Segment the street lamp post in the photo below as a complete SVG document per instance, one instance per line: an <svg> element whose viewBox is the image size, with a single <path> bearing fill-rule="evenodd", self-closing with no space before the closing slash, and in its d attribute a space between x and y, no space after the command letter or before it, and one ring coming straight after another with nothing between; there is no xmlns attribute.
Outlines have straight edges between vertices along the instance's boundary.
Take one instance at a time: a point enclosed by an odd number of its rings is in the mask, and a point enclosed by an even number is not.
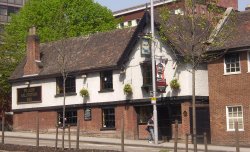
<svg viewBox="0 0 250 152"><path fill-rule="evenodd" d="M155 68L155 40L154 23L154 9L153 0L150 1L151 7L151 32L152 36L151 34L152 39L151 44L151 51L152 67L152 84L153 92L153 96L151 100L151 102L153 105L153 110L154 126L154 136L155 144L158 144L158 121L157 114L156 97L156 81L155 77L156 79L155 72L156 71Z"/></svg>

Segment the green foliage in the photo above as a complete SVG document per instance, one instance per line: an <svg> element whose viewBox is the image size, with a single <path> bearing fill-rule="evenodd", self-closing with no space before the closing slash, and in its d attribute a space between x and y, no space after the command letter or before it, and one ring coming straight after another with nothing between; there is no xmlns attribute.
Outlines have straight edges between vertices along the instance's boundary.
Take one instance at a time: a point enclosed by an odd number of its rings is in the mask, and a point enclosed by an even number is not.
<svg viewBox="0 0 250 152"><path fill-rule="evenodd" d="M19 13L12 15L12 19L9 25L8 24L5 28L6 33L5 38L6 46L8 50L12 50L25 51L25 43L27 34L27 30L32 26L35 26L41 42L45 42L52 41L60 39L67 37L73 37L97 32L106 31L116 28L117 23L114 18L111 11L97 3L92 0L29 0Z"/></svg>
<svg viewBox="0 0 250 152"><path fill-rule="evenodd" d="M180 87L180 85L177 79L173 79L172 81L171 79L170 85L171 89L179 89Z"/></svg>
<svg viewBox="0 0 250 152"><path fill-rule="evenodd" d="M128 95L132 93L132 88L130 84L125 84L123 90L126 95Z"/></svg>
<svg viewBox="0 0 250 152"><path fill-rule="evenodd" d="M82 88L80 91L80 95L83 97L89 97L89 93L87 89L86 88Z"/></svg>
<svg viewBox="0 0 250 152"><path fill-rule="evenodd" d="M180 59L186 63L190 63L191 67L195 69L199 66L200 63L212 61L222 53L213 54L213 56L207 55L209 49L224 46L226 41L233 38L231 34L235 29L235 24L234 24L236 17L232 12L224 25L220 29L219 23L220 19L222 19L225 9L218 7L216 3L206 2L210 4L206 5L204 12L196 12L197 8L196 1L187 0L187 7L183 10L183 14L171 14L169 10L160 10L160 30L159 34L162 40L168 42L169 46L174 50L173 52L177 58L177 60Z"/></svg>

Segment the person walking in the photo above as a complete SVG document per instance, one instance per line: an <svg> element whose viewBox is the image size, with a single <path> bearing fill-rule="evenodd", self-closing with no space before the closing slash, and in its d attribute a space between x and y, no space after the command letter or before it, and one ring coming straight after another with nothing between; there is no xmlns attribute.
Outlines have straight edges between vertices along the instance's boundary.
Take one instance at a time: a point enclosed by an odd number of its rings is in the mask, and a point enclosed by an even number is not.
<svg viewBox="0 0 250 152"><path fill-rule="evenodd" d="M149 133L148 141L149 143L153 143L154 141L154 123L153 116L151 116L147 123L147 130Z"/></svg>

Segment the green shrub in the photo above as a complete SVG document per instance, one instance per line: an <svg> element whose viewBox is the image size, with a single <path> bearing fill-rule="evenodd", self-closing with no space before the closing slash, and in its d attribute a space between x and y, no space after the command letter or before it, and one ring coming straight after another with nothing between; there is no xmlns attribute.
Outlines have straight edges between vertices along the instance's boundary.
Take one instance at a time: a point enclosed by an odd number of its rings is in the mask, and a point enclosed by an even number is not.
<svg viewBox="0 0 250 152"><path fill-rule="evenodd" d="M124 93L127 95L131 94L132 92L132 88L130 84L125 84L124 88L123 89Z"/></svg>
<svg viewBox="0 0 250 152"><path fill-rule="evenodd" d="M80 95L83 97L88 97L89 95L89 93L87 89L86 88L82 88L80 91Z"/></svg>
<svg viewBox="0 0 250 152"><path fill-rule="evenodd" d="M173 79L172 81L171 79L170 85L171 89L179 89L180 87L180 85L177 79Z"/></svg>

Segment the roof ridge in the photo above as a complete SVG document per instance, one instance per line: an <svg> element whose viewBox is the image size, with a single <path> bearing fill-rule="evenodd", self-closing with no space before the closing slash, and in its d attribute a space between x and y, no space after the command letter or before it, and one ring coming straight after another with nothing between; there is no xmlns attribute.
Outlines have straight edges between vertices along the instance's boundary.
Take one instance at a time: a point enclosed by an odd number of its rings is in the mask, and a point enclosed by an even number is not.
<svg viewBox="0 0 250 152"><path fill-rule="evenodd" d="M246 11L242 11L236 12L239 14L245 14L250 13L250 10L244 10Z"/></svg>
<svg viewBox="0 0 250 152"><path fill-rule="evenodd" d="M112 12L114 16L115 16L121 13L129 11L136 9L142 8L143 10L144 8L141 7L146 7L148 5L150 8L150 2L146 3L148 2L144 3L134 6L122 9L115 11ZM168 3L173 1L171 0L156 0L154 3L154 5L157 5L161 3ZM176 0L172 0L174 1Z"/></svg>
<svg viewBox="0 0 250 152"><path fill-rule="evenodd" d="M107 31L103 31L99 32L98 31L94 33L86 34L88 35L83 35L75 37L70 37L65 39L61 39L53 41L40 43L40 45L44 45L53 44L59 42L63 40L67 40L68 42L68 40L81 39L87 39L91 37L96 36L100 34L104 34L104 33L106 34L115 32L119 31L123 31L127 30L129 31L136 28L138 26L133 26L135 27L129 27L121 29L116 29L118 28L111 30Z"/></svg>

